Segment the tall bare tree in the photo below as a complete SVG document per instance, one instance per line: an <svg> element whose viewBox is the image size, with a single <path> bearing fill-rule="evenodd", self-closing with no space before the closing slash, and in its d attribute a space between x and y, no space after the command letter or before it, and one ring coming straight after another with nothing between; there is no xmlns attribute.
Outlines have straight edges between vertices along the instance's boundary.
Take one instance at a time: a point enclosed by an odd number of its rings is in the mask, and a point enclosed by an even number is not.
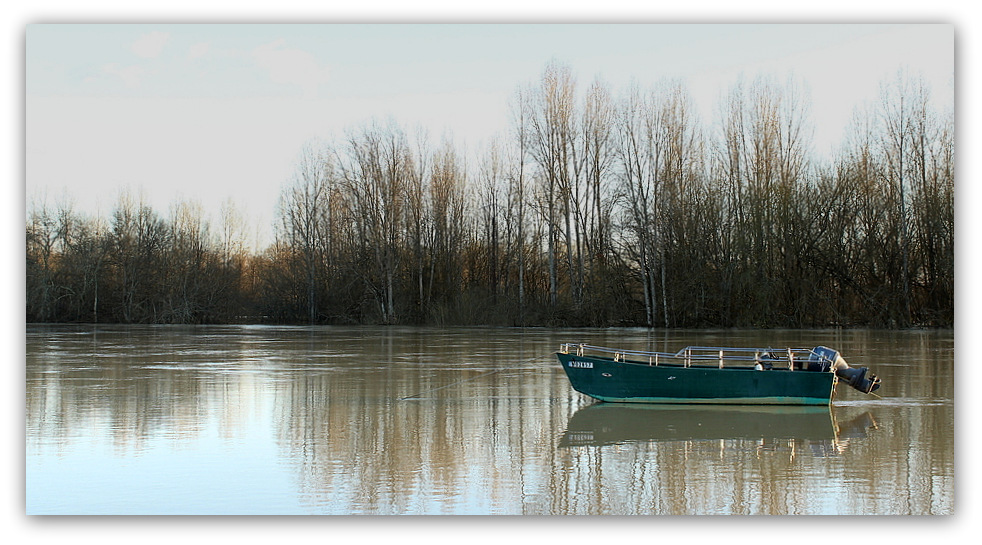
<svg viewBox="0 0 982 545"><path fill-rule="evenodd" d="M552 61L543 72L540 84L530 98L532 105L528 121L530 150L532 156L542 174L543 186L539 192L542 201L539 205L548 233L549 303L554 308L558 302L558 272L557 265L560 236L564 236L568 270L572 272L571 202L578 168L575 132L575 81L571 68ZM559 222L561 217L565 229Z"/></svg>
<svg viewBox="0 0 982 545"><path fill-rule="evenodd" d="M429 190L430 209L432 214L432 238L430 247L433 257L431 268L430 283L438 289L443 300L461 291L463 276L461 260L465 232L464 228L465 216L465 165L450 141L446 140L434 154L432 164L432 172Z"/></svg>
<svg viewBox="0 0 982 545"><path fill-rule="evenodd" d="M318 317L317 300L320 273L323 269L326 246L328 238L331 207L329 201L334 176L329 154L310 141L301 151L291 183L281 197L280 206L281 234L296 254L303 268L306 316L309 323L314 323Z"/></svg>
<svg viewBox="0 0 982 545"><path fill-rule="evenodd" d="M362 242L361 254L372 260L372 267L362 272L366 284L373 294L384 323L397 323L396 294L396 278L401 260L400 247L404 233L406 194L413 173L412 154L403 130L391 120L384 126L374 123L348 135L348 152L349 162L342 165L341 173L346 189L353 198L357 228Z"/></svg>
<svg viewBox="0 0 982 545"><path fill-rule="evenodd" d="M516 254L517 282L519 314L519 324L525 325L525 293L526 254L527 250L526 237L526 216L528 192L527 188L528 178L526 161L529 151L531 133L529 125L532 114L531 90L527 88L519 88L514 97L510 107L512 127L512 140L516 143L509 178L509 225L514 225L515 229L514 246Z"/></svg>

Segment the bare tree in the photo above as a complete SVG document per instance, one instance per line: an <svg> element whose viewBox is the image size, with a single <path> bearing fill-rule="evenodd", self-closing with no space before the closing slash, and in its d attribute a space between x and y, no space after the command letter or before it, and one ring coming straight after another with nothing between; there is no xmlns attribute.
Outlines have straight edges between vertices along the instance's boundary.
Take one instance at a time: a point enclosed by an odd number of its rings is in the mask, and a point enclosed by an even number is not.
<svg viewBox="0 0 982 545"><path fill-rule="evenodd" d="M564 234L566 255L569 271L573 272L571 247L570 204L573 198L574 180L576 175L575 106L575 80L569 67L553 62L546 67L539 86L531 100L532 106L528 120L530 152L541 172L544 185L539 192L542 200L540 208L548 230L549 298L551 306L555 307L558 301L558 276L557 263L559 236ZM559 221L561 213L566 229L561 228Z"/></svg>
<svg viewBox="0 0 982 545"><path fill-rule="evenodd" d="M917 116L916 107L916 100L912 95L915 91L908 76L902 70L891 84L885 83L881 85L880 119L883 127L881 144L884 154L884 163L889 181L896 196L895 200L899 213L897 220L897 234L901 255L901 263L900 279L902 287L903 313L900 317L900 324L907 325L911 320L910 257L908 203L909 196L908 181L911 166L908 161L915 138L914 131Z"/></svg>
<svg viewBox="0 0 982 545"><path fill-rule="evenodd" d="M431 285L436 284L443 299L460 293L463 279L461 258L465 232L464 228L465 216L465 167L450 141L446 140L434 154L429 193L430 208L432 215L432 238L430 247L433 256L430 279Z"/></svg>
<svg viewBox="0 0 982 545"><path fill-rule="evenodd" d="M134 200L129 191L122 191L113 212L111 228L112 252L112 267L117 287L115 304L117 308L116 312L124 323L145 322L155 323L160 318L162 285L166 280L165 252L169 243L170 234L166 224L147 202L142 194Z"/></svg>
<svg viewBox="0 0 982 545"><path fill-rule="evenodd" d="M515 240L514 245L517 256L517 277L519 316L519 324L525 324L525 309L526 235L525 226L526 220L527 180L526 158L529 154L530 134L529 122L532 115L531 90L520 88L516 94L511 106L513 140L516 145L509 182L509 204L508 208L511 221L507 223L515 226Z"/></svg>
<svg viewBox="0 0 982 545"><path fill-rule="evenodd" d="M478 207L481 220L484 241L486 272L486 280L493 299L493 303L497 304L501 288L501 247L500 224L503 220L503 203L508 199L503 194L506 168L499 142L493 139L480 165L478 195Z"/></svg>
<svg viewBox="0 0 982 545"><path fill-rule="evenodd" d="M656 221L658 188L655 173L658 169L659 154L649 130L654 124L648 119L654 115L650 102L636 84L628 90L618 109L618 155L621 191L623 196L629 234L623 249L637 265L643 292L646 325L652 327L655 323L655 262L657 254L657 244L658 226Z"/></svg>
<svg viewBox="0 0 982 545"><path fill-rule="evenodd" d="M165 306L162 310L162 321L178 323L192 323L200 321L203 315L213 310L210 306L216 301L208 301L209 284L215 279L208 278L210 271L208 265L210 253L209 228L204 219L200 203L188 201L180 202L174 207L170 224L171 228L171 243L166 253L169 276L166 288Z"/></svg>
<svg viewBox="0 0 982 545"><path fill-rule="evenodd" d="M427 247L431 225L431 212L427 195L430 159L428 155L429 146L427 142L427 133L420 128L417 132L417 141L406 190L407 222L407 230L408 244L412 247L413 263L413 273L415 277L416 319L420 321L424 320L429 309L429 297L426 290L428 284L426 280L429 269L429 263L432 259Z"/></svg>
<svg viewBox="0 0 982 545"><path fill-rule="evenodd" d="M315 323L318 313L317 305L318 279L324 264L325 248L327 241L330 210L329 197L333 174L328 154L313 143L308 143L301 151L291 185L285 190L280 203L281 232L290 248L296 252L303 267L305 282L305 306L308 323Z"/></svg>
<svg viewBox="0 0 982 545"><path fill-rule="evenodd" d="M400 247L404 231L406 192L413 172L412 155L403 131L392 120L384 127L374 124L348 136L348 162L342 165L341 172L346 189L352 197L356 213L355 219L362 244L361 255L370 255L373 262L372 269L361 274L374 296L384 323L393 323L397 321L395 290L397 272L400 262Z"/></svg>
<svg viewBox="0 0 982 545"><path fill-rule="evenodd" d="M54 307L56 296L55 279L55 262L57 255L57 246L60 240L56 214L51 210L45 197L36 197L29 212L26 234L27 266L27 290L28 320L33 318L39 321L50 321L55 315Z"/></svg>

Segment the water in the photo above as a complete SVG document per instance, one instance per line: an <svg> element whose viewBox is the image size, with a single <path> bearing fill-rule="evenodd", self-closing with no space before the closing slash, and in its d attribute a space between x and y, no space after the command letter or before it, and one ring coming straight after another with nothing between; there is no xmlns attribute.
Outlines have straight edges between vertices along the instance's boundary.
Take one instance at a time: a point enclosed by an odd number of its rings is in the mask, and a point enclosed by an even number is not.
<svg viewBox="0 0 982 545"><path fill-rule="evenodd" d="M26 507L29 514L951 514L954 510L954 344L952 331L712 331L451 329L231 326L28 326L26 344ZM552 353L563 341L674 351L688 344L718 345L833 346L854 366L868 366L883 379L879 397L866 396L840 384L833 409L602 405L572 390Z"/></svg>

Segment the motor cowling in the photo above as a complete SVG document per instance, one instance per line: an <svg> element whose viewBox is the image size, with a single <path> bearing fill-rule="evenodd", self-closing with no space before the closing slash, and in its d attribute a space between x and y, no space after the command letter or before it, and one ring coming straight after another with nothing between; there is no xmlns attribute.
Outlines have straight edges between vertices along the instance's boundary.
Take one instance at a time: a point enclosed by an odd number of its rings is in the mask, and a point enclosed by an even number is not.
<svg viewBox="0 0 982 545"><path fill-rule="evenodd" d="M880 387L880 379L865 367L851 368L836 350L823 346L819 346L812 350L812 354L809 356L807 370L812 371L834 371L837 377L858 391L869 394Z"/></svg>

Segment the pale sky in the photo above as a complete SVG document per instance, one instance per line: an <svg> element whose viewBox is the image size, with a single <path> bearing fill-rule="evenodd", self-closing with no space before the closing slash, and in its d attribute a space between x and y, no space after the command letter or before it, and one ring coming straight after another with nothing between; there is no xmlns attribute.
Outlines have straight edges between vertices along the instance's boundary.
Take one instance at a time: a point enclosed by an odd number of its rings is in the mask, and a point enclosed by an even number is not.
<svg viewBox="0 0 982 545"><path fill-rule="evenodd" d="M536 80L550 59L570 65L582 88L600 76L617 95L634 79L644 87L665 78L680 78L693 94L704 124L711 123L717 99L742 76L770 75L783 82L791 73L803 79L810 94L816 151L826 151L839 142L855 107L865 100L876 100L879 84L902 67L925 77L939 98L953 100L954 32L953 25L767 24L598 24L326 24L322 25L206 24L33 24L26 29L26 196L45 195L53 204L68 194L78 209L108 216L122 187L142 192L162 216L180 199L198 200L217 222L220 203L230 198L265 230L274 219L274 205L305 140L342 136L345 128L389 115L406 128L422 125L436 144L447 133L470 152L478 151L494 135L508 129L508 101L520 85Z"/></svg>

